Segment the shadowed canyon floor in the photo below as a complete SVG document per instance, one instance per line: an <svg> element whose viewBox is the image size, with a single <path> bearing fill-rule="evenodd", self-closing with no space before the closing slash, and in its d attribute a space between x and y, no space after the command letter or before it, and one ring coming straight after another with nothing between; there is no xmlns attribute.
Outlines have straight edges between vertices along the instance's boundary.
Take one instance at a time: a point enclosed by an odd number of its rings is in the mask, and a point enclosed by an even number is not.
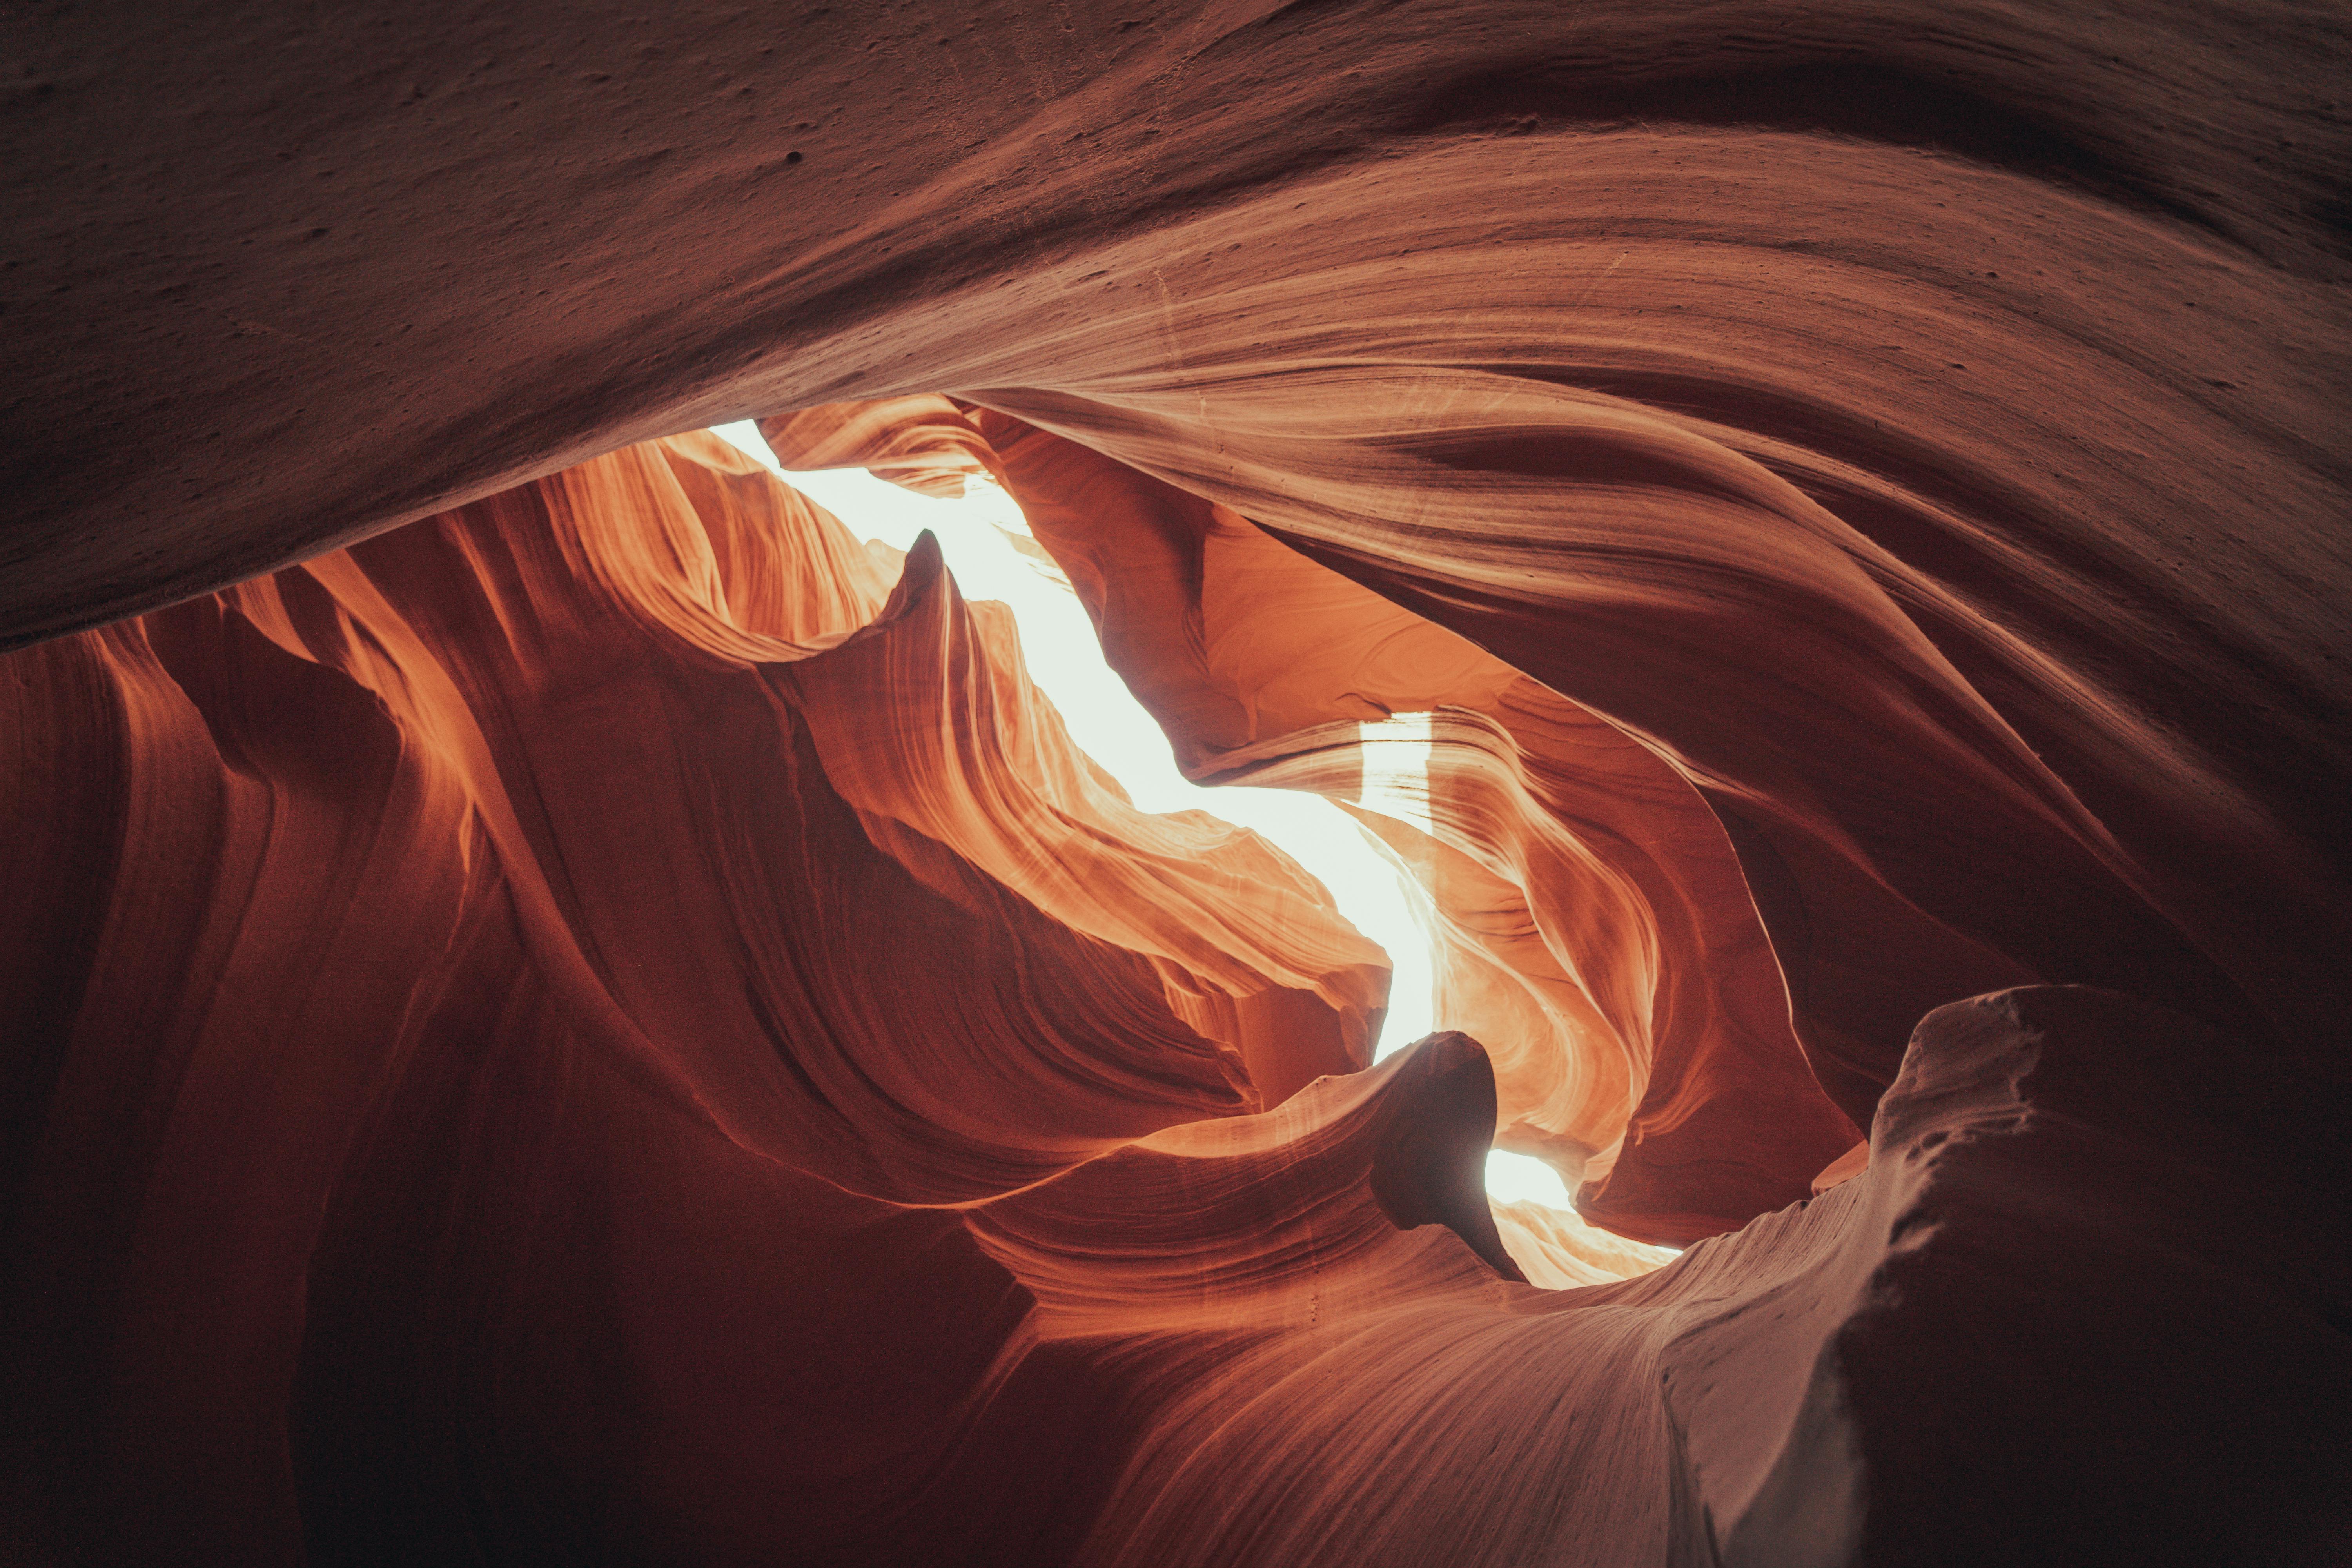
<svg viewBox="0 0 2352 1568"><path fill-rule="evenodd" d="M1029 5L976 6L21 9L0 18L6 384L0 639L0 1558L31 1563L1674 1564L2329 1563L2352 1531L2352 1247L2342 1161L2352 867L2348 26L2325 7L1984 5ZM1318 795L1354 813L1412 880L1432 932L1437 1034L1373 1063L1389 963L1290 856L1204 813L1141 811L1036 688L1004 606L966 595L929 537L901 555L794 489L792 472L848 466L929 495L997 483L1191 780ZM1485 1199L1490 1145L1557 1170L1577 1213ZM783 476L706 432L754 419Z"/></svg>

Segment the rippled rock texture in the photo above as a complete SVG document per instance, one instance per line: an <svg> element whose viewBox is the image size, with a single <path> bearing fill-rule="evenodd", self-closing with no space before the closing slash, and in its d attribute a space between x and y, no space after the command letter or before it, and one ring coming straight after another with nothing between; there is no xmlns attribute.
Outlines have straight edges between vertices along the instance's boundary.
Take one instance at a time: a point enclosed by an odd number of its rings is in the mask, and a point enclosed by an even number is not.
<svg viewBox="0 0 2352 1568"><path fill-rule="evenodd" d="M2346 25L2310 7L1489 5L539 11L435 7L8 16L7 520L0 525L0 1545L28 1563L1742 1563L2332 1561L2352 1520L2344 1126L2347 842ZM854 463L935 495L982 472L1006 485L1191 774L1350 801L1425 890L1448 1031L1367 1068L1386 964L1303 871L1248 833L1135 811L1028 683L1001 609L963 600L930 546L884 552L697 427L754 416L788 467ZM1562 1170L1586 1219L1483 1201L1476 1173L1490 1139ZM1633 1241L1693 1245L1653 1272Z"/></svg>

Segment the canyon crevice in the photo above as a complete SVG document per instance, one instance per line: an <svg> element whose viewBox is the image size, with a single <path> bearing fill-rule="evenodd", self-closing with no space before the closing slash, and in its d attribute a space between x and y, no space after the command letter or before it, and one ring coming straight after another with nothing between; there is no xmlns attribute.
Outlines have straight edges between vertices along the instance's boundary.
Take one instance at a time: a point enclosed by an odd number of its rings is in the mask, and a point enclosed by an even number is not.
<svg viewBox="0 0 2352 1568"><path fill-rule="evenodd" d="M31 1563L1727 1564L2333 1562L2352 1517L2352 1250L2342 1144L2352 902L2347 20L2310 7L1459 5L1040 6L967 7L72 11L7 17L6 517L0 572L0 1555ZM1283 850L1204 813L1141 811L1034 683L1006 606L966 595L929 536L901 555L794 489L790 472L837 467L937 496L1001 485L1189 778L1339 801L1416 889L1434 952L1438 1032L1376 1061L1391 963ZM1486 1199L1490 1145L1548 1162L1576 1209ZM784 478L708 430L756 419Z"/></svg>

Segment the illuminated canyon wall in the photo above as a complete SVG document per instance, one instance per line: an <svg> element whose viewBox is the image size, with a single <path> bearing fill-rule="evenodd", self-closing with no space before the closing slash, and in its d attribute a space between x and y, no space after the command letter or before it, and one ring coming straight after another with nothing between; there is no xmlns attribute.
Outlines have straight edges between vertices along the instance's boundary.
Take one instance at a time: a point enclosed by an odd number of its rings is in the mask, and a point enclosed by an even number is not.
<svg viewBox="0 0 2352 1568"><path fill-rule="evenodd" d="M0 534L0 1546L32 1563L664 1562L1228 1564L2329 1562L2352 1520L2343 1029L2347 913L2346 24L2309 8L1372 6L1181 6L207 13L9 16L8 517ZM935 494L984 471L1007 487L1190 774L1350 801L1427 893L1448 1031L1368 1067L1387 968L1313 879L1253 834L1135 810L1028 682L1002 607L966 602L929 544L898 560L698 428L756 416L786 467L856 464ZM1552 1162L1585 1217L1486 1204L1476 1173L1490 1141ZM1372 799L1395 714L1428 715L1414 822ZM1618 1237L1689 1247L1653 1272Z"/></svg>

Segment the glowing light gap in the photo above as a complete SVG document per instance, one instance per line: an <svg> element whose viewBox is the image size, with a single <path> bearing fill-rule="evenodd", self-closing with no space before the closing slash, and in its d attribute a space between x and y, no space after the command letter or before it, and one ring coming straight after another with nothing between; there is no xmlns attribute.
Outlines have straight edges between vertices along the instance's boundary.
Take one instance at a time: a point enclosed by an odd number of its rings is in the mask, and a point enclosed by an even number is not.
<svg viewBox="0 0 2352 1568"><path fill-rule="evenodd" d="M1386 1055L1436 1027L1433 936L1423 917L1423 898L1370 835L1330 801L1296 792L1234 786L1200 787L1181 775L1165 736L1105 661L1091 622L1073 594L1015 548L1009 535L1027 536L1027 525L1013 498L985 480L971 482L960 500L923 497L856 468L783 474L751 421L714 431L867 537L907 551L926 528L938 536L946 563L967 598L1001 600L1013 612L1030 679L1056 707L1075 742L1119 781L1138 807L1154 814L1195 809L1259 832L1323 881L1345 918L1388 952L1393 970L1390 1008L1374 1054ZM1362 805L1428 832L1432 716L1423 712L1367 725ZM1486 1185L1499 1201L1529 1200L1565 1209L1570 1198L1557 1174L1538 1161L1498 1152L1489 1156Z"/></svg>

